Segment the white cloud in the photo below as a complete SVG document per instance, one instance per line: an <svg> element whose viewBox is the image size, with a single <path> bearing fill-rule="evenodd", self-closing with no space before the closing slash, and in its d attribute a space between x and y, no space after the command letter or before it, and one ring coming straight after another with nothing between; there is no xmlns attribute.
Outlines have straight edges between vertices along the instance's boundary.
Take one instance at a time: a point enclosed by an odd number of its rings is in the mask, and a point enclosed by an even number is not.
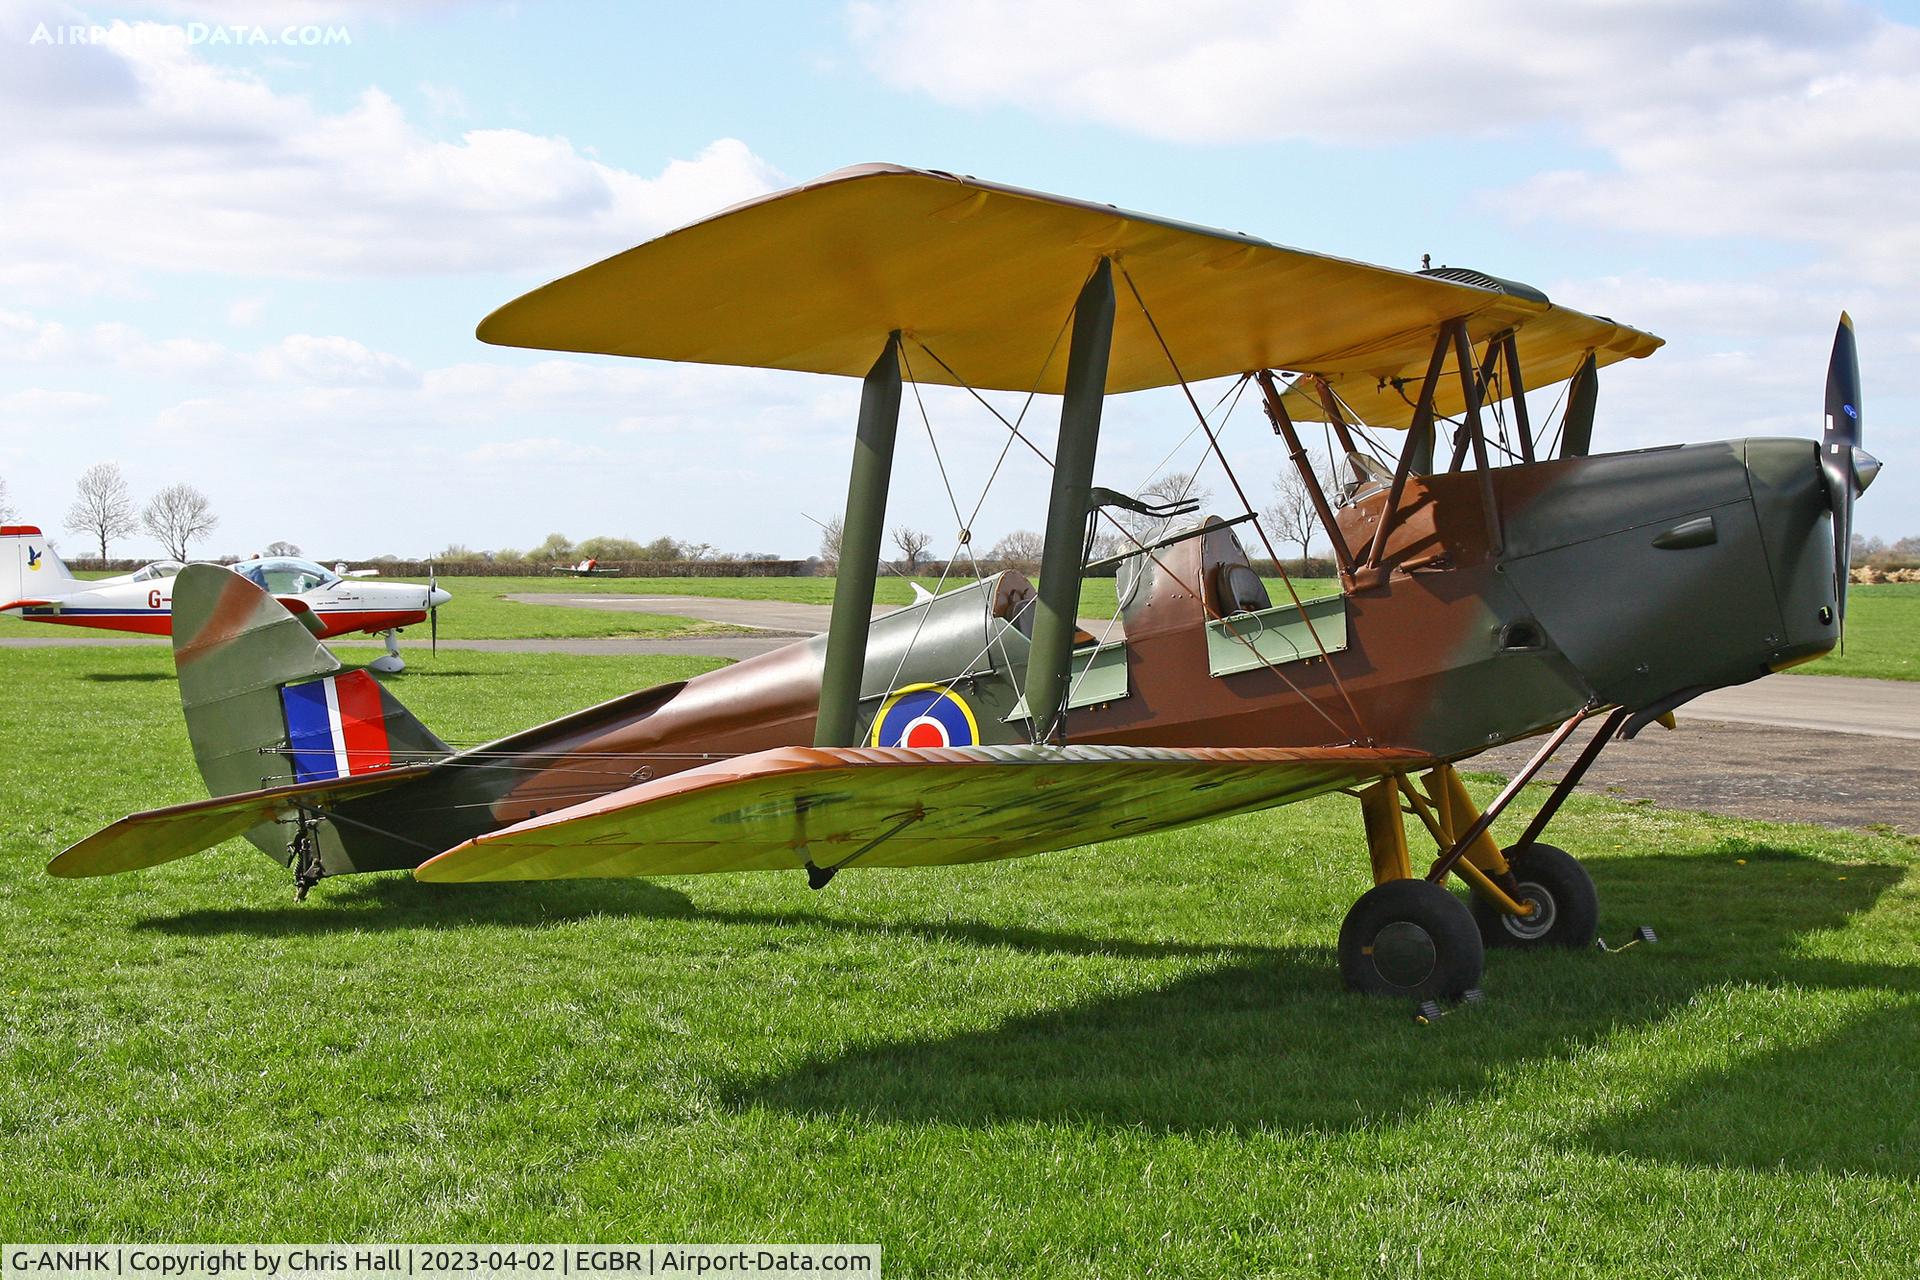
<svg viewBox="0 0 1920 1280"><path fill-rule="evenodd" d="M276 92L255 75L206 61L179 27L116 23L114 40L99 44L53 45L0 41L0 107L9 117L0 144L10 195L0 210L0 279L21 278L49 263L78 263L97 275L131 268L297 277L572 267L769 188L776 177L743 143L724 138L650 176L606 164L565 139L510 129L473 129L449 141L422 131L387 94L368 88L349 110L324 112L303 97Z"/></svg>
<svg viewBox="0 0 1920 1280"><path fill-rule="evenodd" d="M265 309L267 298L259 295L235 298L229 304L227 310L228 323L237 327L251 327L259 321Z"/></svg>
<svg viewBox="0 0 1920 1280"><path fill-rule="evenodd" d="M111 405L111 398L97 393L39 388L29 388L0 396L0 415L8 419L41 422L96 415Z"/></svg>
<svg viewBox="0 0 1920 1280"><path fill-rule="evenodd" d="M345 337L294 334L254 351L242 351L215 341L189 338L156 339L129 325L112 322L77 327L16 312L0 312L0 362L30 365L102 366L119 373L178 380L316 386L411 386L419 379L407 361Z"/></svg>
<svg viewBox="0 0 1920 1280"><path fill-rule="evenodd" d="M482 465L571 465L602 460L607 456L607 451L597 446L583 444L578 441L547 436L489 442L466 452L465 460Z"/></svg>
<svg viewBox="0 0 1920 1280"><path fill-rule="evenodd" d="M1499 0L1456 0L1409 5L1393 0L1193 0L1180 6L1145 0L863 0L850 8L854 37L872 70L891 83L961 106L1016 105L1183 142L1220 143L1294 139L1373 143L1506 130L1548 119L1582 120L1661 105L1708 105L1734 94L1783 90L1823 75L1879 38L1886 24L1839 0L1800 0L1759 7L1740 0L1593 0L1549 5L1512 5Z"/></svg>

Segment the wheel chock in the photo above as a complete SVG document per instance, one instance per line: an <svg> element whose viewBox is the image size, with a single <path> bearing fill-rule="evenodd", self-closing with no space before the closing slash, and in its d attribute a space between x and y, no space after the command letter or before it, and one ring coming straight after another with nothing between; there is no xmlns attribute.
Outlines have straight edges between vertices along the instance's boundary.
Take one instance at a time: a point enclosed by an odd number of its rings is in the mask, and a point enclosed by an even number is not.
<svg viewBox="0 0 1920 1280"><path fill-rule="evenodd" d="M1438 1022L1450 1013L1456 1012L1468 1005L1480 1003L1485 1000L1484 992L1476 987L1464 991L1450 1009L1437 1000L1420 1001L1416 1006L1414 1012L1414 1021L1420 1025L1430 1025Z"/></svg>
<svg viewBox="0 0 1920 1280"><path fill-rule="evenodd" d="M1652 926L1641 925L1634 930L1632 938L1627 942L1617 947L1610 946L1603 937L1596 937L1595 946L1598 951L1608 954L1617 954L1643 942L1653 944L1660 940Z"/></svg>

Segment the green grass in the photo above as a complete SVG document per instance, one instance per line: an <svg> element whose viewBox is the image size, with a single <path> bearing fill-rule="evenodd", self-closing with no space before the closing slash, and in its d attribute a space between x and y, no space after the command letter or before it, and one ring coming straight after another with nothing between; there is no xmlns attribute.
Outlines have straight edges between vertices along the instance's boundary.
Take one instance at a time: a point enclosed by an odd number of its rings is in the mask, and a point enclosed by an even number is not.
<svg viewBox="0 0 1920 1280"><path fill-rule="evenodd" d="M396 875L330 880L296 906L283 871L243 846L103 881L53 881L39 870L53 850L127 810L199 796L162 647L0 652L0 723L11 767L0 773L0 1122L7 1172L0 1236L9 1239L878 1240L893 1276L1909 1275L1920 1216L1920 905L1912 840L1685 815L1579 796L1554 829L1598 878L1607 937L1651 922L1663 942L1617 955L1494 956L1484 1003L1422 1029L1403 1006L1343 994L1332 969L1339 916L1364 886L1365 857L1352 802L1337 798L1074 853L941 872L849 872L820 894L789 875L436 888ZM444 736L477 739L700 664L442 651L391 683Z"/></svg>
<svg viewBox="0 0 1920 1280"><path fill-rule="evenodd" d="M507 637L698 634L716 629L706 624L659 615L600 613L595 610L513 603L498 598L507 594L546 593L573 596L596 594L677 595L831 603L835 579L817 578L656 578L575 580L550 578L451 578L444 581L457 598L441 615L442 636ZM1796 669L1796 673L1920 680L1920 584L1875 584L1850 589L1847 649ZM1083 582L1080 614L1102 619L1115 612L1114 579L1097 577ZM911 589L905 578L888 574L880 580L875 596L881 603L901 605L911 601ZM1295 579L1294 588L1303 599L1339 590L1337 580ZM1275 603L1286 603L1286 588L1278 578L1266 580ZM931 589L940 584L937 576L916 579Z"/></svg>
<svg viewBox="0 0 1920 1280"><path fill-rule="evenodd" d="M1867 677L1887 679L1920 680L1920 583L1884 583L1849 587L1845 652L1836 651L1814 662L1794 669L1797 673Z"/></svg>
<svg viewBox="0 0 1920 1280"><path fill-rule="evenodd" d="M442 582L456 597L440 614L441 635L449 639L628 637L674 638L729 633L739 629L665 614L615 612L507 601L505 595L537 593L569 597L592 595L685 595L830 604L835 583L834 578L669 578L449 577ZM1798 674L1837 675L1910 680L1920 679L1920 584L1874 584L1851 588L1846 649L1794 670ZM1115 607L1113 578L1095 578L1083 582L1080 614L1097 618L1111 617ZM904 605L912 600L908 579L888 574L879 581L875 596L883 604ZM0 616L0 637L48 635L48 627ZM1294 586L1303 599L1337 590L1334 579L1295 579ZM1279 579L1268 579L1269 590L1277 604L1286 602L1286 591ZM916 579L930 589L940 585L937 576Z"/></svg>

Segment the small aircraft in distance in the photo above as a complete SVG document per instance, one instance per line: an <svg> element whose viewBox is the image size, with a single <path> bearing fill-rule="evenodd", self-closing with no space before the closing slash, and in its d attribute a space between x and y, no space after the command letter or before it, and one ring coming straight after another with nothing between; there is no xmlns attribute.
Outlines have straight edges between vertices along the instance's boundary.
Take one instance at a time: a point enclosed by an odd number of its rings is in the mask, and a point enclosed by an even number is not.
<svg viewBox="0 0 1920 1280"><path fill-rule="evenodd" d="M35 525L0 526L0 611L34 622L154 635L172 634L174 584L185 566L174 560L156 561L128 574L102 579L76 579ZM319 640L355 633L383 634L388 652L373 663L375 670L394 673L405 669L395 637L399 628L430 621L437 641L437 608L452 598L434 583L364 583L359 577L378 570L360 571L351 578L305 559L267 556L225 566L273 596Z"/></svg>
<svg viewBox="0 0 1920 1280"><path fill-rule="evenodd" d="M600 568L596 556L582 559L578 564L553 566L550 570L551 574L579 577L606 576L616 576L622 573L622 569L615 567Z"/></svg>
<svg viewBox="0 0 1920 1280"><path fill-rule="evenodd" d="M250 580L194 565L181 572L174 642L188 732L212 799L131 815L62 851L54 875L98 875L158 864L242 835L292 871L298 893L327 875L409 868L422 881L459 882L785 870L822 889L843 869L952 865L1074 848L1342 792L1359 800L1371 876L1339 930L1338 967L1355 990L1428 999L1459 996L1479 984L1486 947L1585 948L1596 938L1600 898L1581 862L1540 837L1599 751L1709 690L1754 680L1829 652L1843 635L1851 513L1880 465L1863 449L1854 329L1844 314L1833 338L1821 435L1591 453L1599 367L1655 352L1656 336L1551 302L1538 288L1460 268L1394 271L1200 226L938 172L872 164L740 204L525 294L482 321L478 336L495 344L844 375L863 379L829 632L714 672L629 694L475 748L453 751L365 672L347 672ZM1052 474L1038 584L1009 569L871 617L904 387L961 386ZM1224 474L1241 510L1202 519L1191 501L1151 505L1092 483L1106 397L1154 387L1181 388L1191 447ZM1337 589L1273 599L1240 540L1250 530L1279 562L1220 443L1243 393L1273 428L1234 437L1299 470L1340 570ZM1538 735L1543 745L1482 811L1455 766L1493 746ZM1059 396L1059 429L1049 451L979 392ZM1507 818L1516 798L1585 721L1600 726L1528 819ZM1116 614L1097 637L1075 634L1083 574L1116 571ZM1298 426L1320 423L1339 481L1326 486ZM1526 394L1561 385L1565 413L1533 415ZM1088 562L1104 523L1129 541L1119 555ZM954 558L963 562L973 535L954 497ZM1438 854L1416 870L1407 817ZM1210 411L1191 384L1212 378L1227 388Z"/></svg>

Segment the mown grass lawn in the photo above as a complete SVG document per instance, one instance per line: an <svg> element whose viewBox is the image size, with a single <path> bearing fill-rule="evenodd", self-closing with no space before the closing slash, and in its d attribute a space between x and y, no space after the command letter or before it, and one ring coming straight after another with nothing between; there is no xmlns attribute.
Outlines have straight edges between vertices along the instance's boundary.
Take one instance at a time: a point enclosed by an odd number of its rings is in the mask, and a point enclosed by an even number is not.
<svg viewBox="0 0 1920 1280"><path fill-rule="evenodd" d="M1074 853L951 871L849 873L815 894L795 875L435 888L394 875L328 881L297 906L281 869L239 846L123 878L55 882L39 870L55 849L127 810L198 796L165 648L0 651L0 938L1 1238L22 1239L878 1240L894 1276L1912 1275L1920 1174L1920 848L1900 838L1710 818L1577 797L1554 830L1598 878L1607 937L1651 922L1663 941L1615 955L1494 956L1484 1003L1423 1029L1404 1008L1340 991L1331 953L1339 918L1366 879L1357 819L1341 798ZM444 737L471 740L702 664L441 651L392 685Z"/></svg>
<svg viewBox="0 0 1920 1280"><path fill-rule="evenodd" d="M450 578L443 581L457 598L441 615L442 635L470 637L640 635L660 636L711 633L715 627L666 616L531 605L501 600L506 594L545 593L573 596L597 594L678 595L831 603L835 578L809 578L608 578L575 580L550 578ZM1873 584L1850 588L1846 649L1795 669L1796 673L1898 679L1920 679L1920 584ZM1080 611L1082 617L1107 618L1115 611L1114 579L1096 577L1083 582ZM881 579L875 594L880 603L904 605L912 599L908 579L888 574ZM1337 580L1302 578L1292 584L1303 599L1339 590ZM1266 580L1275 603L1286 602L1286 588L1278 578ZM916 579L931 590L940 585L937 576Z"/></svg>

